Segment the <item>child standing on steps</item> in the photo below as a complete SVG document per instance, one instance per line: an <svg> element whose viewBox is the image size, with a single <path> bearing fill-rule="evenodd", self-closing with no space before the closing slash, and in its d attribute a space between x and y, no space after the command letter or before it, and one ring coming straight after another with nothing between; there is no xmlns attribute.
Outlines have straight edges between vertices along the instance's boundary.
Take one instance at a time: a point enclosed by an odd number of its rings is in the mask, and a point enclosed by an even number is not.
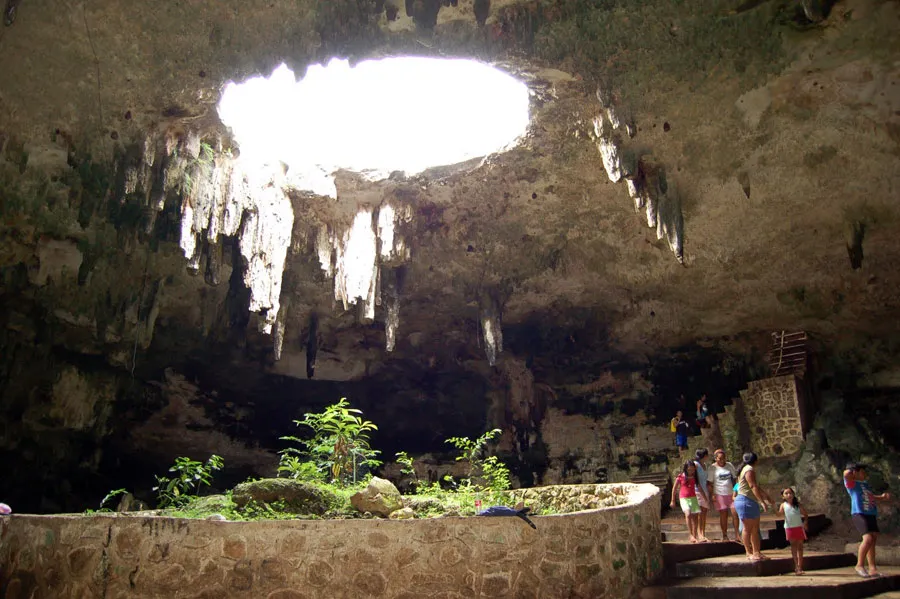
<svg viewBox="0 0 900 599"><path fill-rule="evenodd" d="M778 513L784 516L784 525L786 537L790 543L792 556L795 566L795 574L800 575L805 573L803 569L803 543L807 539L808 523L808 513L801 505L792 488L785 488L782 492L783 503L779 506Z"/></svg>
<svg viewBox="0 0 900 599"><path fill-rule="evenodd" d="M675 508L676 493L679 498L680 506L685 516L686 523L689 533L691 543L698 543L698 535L700 507L697 497L697 484L696 467L692 459L684 462L682 472L676 477L671 498L670 507Z"/></svg>
<svg viewBox="0 0 900 599"><path fill-rule="evenodd" d="M889 493L877 495L872 492L867 479L866 466L858 463L852 463L847 466L843 474L845 488L851 496L851 515L853 523L862 536L862 540L858 552L858 560L855 569L858 575L865 578L882 576L877 572L875 547L879 532L876 501L888 501L891 497ZM868 570L865 568L868 561Z"/></svg>

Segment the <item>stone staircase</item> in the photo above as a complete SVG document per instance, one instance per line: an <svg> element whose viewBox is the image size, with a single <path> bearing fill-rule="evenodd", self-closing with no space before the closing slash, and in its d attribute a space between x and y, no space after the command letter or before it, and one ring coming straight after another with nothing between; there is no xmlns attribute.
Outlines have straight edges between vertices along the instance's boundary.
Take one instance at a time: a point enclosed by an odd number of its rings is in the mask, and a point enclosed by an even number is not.
<svg viewBox="0 0 900 599"><path fill-rule="evenodd" d="M783 546L787 544L782 520L765 518L761 521L760 534L763 541L770 540L772 546ZM665 519L661 525L662 534L664 542L688 542L689 538L683 519L677 523L673 522L669 519ZM712 517L708 518L706 536L712 541L722 541L722 536L717 513L711 512ZM826 528L828 521L824 514L811 514L808 521L810 537L817 534ZM729 535L734 534L729 523Z"/></svg>
<svg viewBox="0 0 900 599"><path fill-rule="evenodd" d="M637 484L652 484L660 489L661 511L663 513L668 506L669 499L671 492L671 479L667 471L654 472L639 474L632 476L629 482Z"/></svg>
<svg viewBox="0 0 900 599"><path fill-rule="evenodd" d="M855 556L849 553L806 552L804 562L805 575L795 576L790 551L784 538L783 520L766 514L761 521L762 547L769 559L759 562L748 562L742 545L732 542L689 543L681 540L684 527L683 519L674 514L663 519L661 525L666 578L656 586L643 589L641 599L758 599L762 597L794 599L855 599L869 597L884 599L900 599L900 567L880 567L881 578L861 578L854 572ZM828 524L823 514L812 514L810 518L810 537L819 532ZM718 519L708 522L706 537L721 536Z"/></svg>

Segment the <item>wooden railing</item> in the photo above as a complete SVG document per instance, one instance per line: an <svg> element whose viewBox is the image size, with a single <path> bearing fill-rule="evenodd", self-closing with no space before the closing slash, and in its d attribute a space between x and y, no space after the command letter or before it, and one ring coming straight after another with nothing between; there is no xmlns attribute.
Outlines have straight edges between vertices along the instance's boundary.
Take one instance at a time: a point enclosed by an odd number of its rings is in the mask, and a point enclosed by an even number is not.
<svg viewBox="0 0 900 599"><path fill-rule="evenodd" d="M795 374L802 377L806 370L808 354L808 338L806 333L802 331L796 332L777 331L772 333L773 344L768 355L768 361L773 376L780 376L790 374Z"/></svg>

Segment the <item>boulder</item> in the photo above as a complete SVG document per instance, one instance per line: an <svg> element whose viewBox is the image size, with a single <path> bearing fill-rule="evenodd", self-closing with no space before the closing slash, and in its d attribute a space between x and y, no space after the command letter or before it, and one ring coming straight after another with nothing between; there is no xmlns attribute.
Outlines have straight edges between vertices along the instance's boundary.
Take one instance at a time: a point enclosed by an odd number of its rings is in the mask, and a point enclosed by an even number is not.
<svg viewBox="0 0 900 599"><path fill-rule="evenodd" d="M235 487L232 496L234 501L238 506L243 507L252 501L270 504L277 502L282 502L284 511L297 514L324 515L328 510L330 505L336 503L337 499L326 490L313 484L287 479L263 479L261 480L242 483Z"/></svg>
<svg viewBox="0 0 900 599"><path fill-rule="evenodd" d="M394 511L390 513L389 518L393 520L399 520L412 519L416 516L414 512L410 507L405 507Z"/></svg>
<svg viewBox="0 0 900 599"><path fill-rule="evenodd" d="M400 492L390 481L376 477L373 477L365 489L351 496L350 500L353 507L361 512L370 512L387 518L393 512L403 508L403 501Z"/></svg>
<svg viewBox="0 0 900 599"><path fill-rule="evenodd" d="M441 512L444 510L444 506L441 501L435 498L426 496L422 497L418 496L404 496L403 499L405 506L409 508L416 514L421 514Z"/></svg>
<svg viewBox="0 0 900 599"><path fill-rule="evenodd" d="M122 497L116 509L117 512L130 512L143 511L147 509L147 505L143 502L135 498L133 494L129 493L125 493Z"/></svg>
<svg viewBox="0 0 900 599"><path fill-rule="evenodd" d="M209 495L211 496L200 497L190 502L184 509L199 514L213 514L223 512L227 512L235 508L235 504L230 498L225 495Z"/></svg>

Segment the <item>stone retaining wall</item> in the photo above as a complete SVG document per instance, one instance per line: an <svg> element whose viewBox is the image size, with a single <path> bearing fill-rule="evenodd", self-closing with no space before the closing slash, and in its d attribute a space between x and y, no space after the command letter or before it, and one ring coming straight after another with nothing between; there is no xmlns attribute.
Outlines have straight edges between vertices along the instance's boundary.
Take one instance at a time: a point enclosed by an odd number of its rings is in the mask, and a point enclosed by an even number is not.
<svg viewBox="0 0 900 599"><path fill-rule="evenodd" d="M19 515L0 519L0 590L7 599L52 598L282 599L513 597L546 599L579 597L627 599L662 570L658 489L652 485L614 485L629 501L624 505L560 515L534 517L536 531L517 518L456 517L400 521L378 520L227 522L118 515L88 516L41 516Z"/></svg>
<svg viewBox="0 0 900 599"><path fill-rule="evenodd" d="M741 392L741 400L749 434L749 442L751 449L761 457L776 457L793 454L801 450L804 442L804 431L796 378L792 375L777 377L749 382L747 390Z"/></svg>

